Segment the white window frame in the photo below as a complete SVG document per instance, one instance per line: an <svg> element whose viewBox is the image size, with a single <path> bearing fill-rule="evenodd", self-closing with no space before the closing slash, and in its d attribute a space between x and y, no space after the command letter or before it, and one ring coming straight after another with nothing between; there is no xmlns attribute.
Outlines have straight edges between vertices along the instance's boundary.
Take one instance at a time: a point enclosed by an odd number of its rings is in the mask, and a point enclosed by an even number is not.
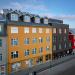
<svg viewBox="0 0 75 75"><path fill-rule="evenodd" d="M44 24L48 24L48 19L44 18Z"/></svg>
<svg viewBox="0 0 75 75"><path fill-rule="evenodd" d="M46 46L46 51L49 51L50 47L51 46Z"/></svg>
<svg viewBox="0 0 75 75"><path fill-rule="evenodd" d="M56 28L53 28L53 33L56 33Z"/></svg>
<svg viewBox="0 0 75 75"><path fill-rule="evenodd" d="M49 28L46 28L46 33L49 33L50 29L49 31Z"/></svg>
<svg viewBox="0 0 75 75"><path fill-rule="evenodd" d="M35 23L40 23L40 18L39 17L35 17Z"/></svg>
<svg viewBox="0 0 75 75"><path fill-rule="evenodd" d="M30 16L29 15L25 15L24 18L24 22L30 22Z"/></svg>
<svg viewBox="0 0 75 75"><path fill-rule="evenodd" d="M18 39L16 38L12 38L11 41L11 45L13 46L17 46L18 44ZM17 44L16 44L13 42L17 41ZM13 40L13 41L12 42L12 40Z"/></svg>
<svg viewBox="0 0 75 75"><path fill-rule="evenodd" d="M35 48L32 49L32 54L36 54L37 52L36 53L37 49Z"/></svg>
<svg viewBox="0 0 75 75"><path fill-rule="evenodd" d="M39 28L39 33L43 33L43 29L41 28Z"/></svg>
<svg viewBox="0 0 75 75"><path fill-rule="evenodd" d="M62 29L60 27L59 29L59 33L61 34L62 33Z"/></svg>
<svg viewBox="0 0 75 75"><path fill-rule="evenodd" d="M25 27L24 29L24 33L29 33L29 27Z"/></svg>
<svg viewBox="0 0 75 75"><path fill-rule="evenodd" d="M18 21L18 14L12 13L11 16L11 21Z"/></svg>
<svg viewBox="0 0 75 75"><path fill-rule="evenodd" d="M37 33L37 28L32 28L32 33Z"/></svg>
<svg viewBox="0 0 75 75"><path fill-rule="evenodd" d="M40 47L39 49L39 53L42 53L43 51L43 47Z"/></svg>
<svg viewBox="0 0 75 75"><path fill-rule="evenodd" d="M19 56L19 52L18 51L12 51L13 52L13 55L16 55L17 53L18 52L18 56ZM14 56L12 57L13 60L14 58L18 58L18 57L14 57Z"/></svg>
<svg viewBox="0 0 75 75"><path fill-rule="evenodd" d="M27 56L30 54L29 49L27 49L26 51L25 49L24 55ZM28 53L29 53L29 54L28 55Z"/></svg>
<svg viewBox="0 0 75 75"><path fill-rule="evenodd" d="M67 33L67 29L65 27L64 32L65 33Z"/></svg>
<svg viewBox="0 0 75 75"><path fill-rule="evenodd" d="M18 33L18 27L11 27L11 33Z"/></svg>

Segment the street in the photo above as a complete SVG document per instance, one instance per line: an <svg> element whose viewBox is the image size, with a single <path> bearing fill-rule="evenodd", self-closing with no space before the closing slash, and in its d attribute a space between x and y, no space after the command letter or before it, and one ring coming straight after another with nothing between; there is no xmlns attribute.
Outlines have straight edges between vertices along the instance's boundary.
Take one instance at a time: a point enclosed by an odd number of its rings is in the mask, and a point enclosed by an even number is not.
<svg viewBox="0 0 75 75"><path fill-rule="evenodd" d="M39 75L75 75L75 59L72 59L72 60L61 64L54 67L46 70L36 74Z"/></svg>

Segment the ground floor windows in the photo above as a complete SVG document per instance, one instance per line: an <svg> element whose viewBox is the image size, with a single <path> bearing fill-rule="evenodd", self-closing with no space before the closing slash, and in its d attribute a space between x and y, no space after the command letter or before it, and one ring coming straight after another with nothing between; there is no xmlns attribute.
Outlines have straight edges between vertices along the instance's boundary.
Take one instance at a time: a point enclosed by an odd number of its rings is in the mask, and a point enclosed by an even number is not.
<svg viewBox="0 0 75 75"><path fill-rule="evenodd" d="M46 62L47 61L50 60L51 57L50 54L47 54L45 57Z"/></svg>
<svg viewBox="0 0 75 75"><path fill-rule="evenodd" d="M21 67L21 63L17 62L17 63L12 64L12 71L18 71Z"/></svg>
<svg viewBox="0 0 75 75"><path fill-rule="evenodd" d="M6 75L6 65L0 65L0 75Z"/></svg>
<svg viewBox="0 0 75 75"><path fill-rule="evenodd" d="M36 59L36 64L44 63L43 62L43 56L41 56Z"/></svg>

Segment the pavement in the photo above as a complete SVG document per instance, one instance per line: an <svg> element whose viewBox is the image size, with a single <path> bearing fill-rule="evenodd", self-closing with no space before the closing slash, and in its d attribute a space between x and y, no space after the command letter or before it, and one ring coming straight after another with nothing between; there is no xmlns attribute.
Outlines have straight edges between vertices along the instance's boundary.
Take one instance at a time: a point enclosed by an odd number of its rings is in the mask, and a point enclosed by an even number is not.
<svg viewBox="0 0 75 75"><path fill-rule="evenodd" d="M75 75L75 59L73 59L67 62L65 62L56 66L46 70L36 74L39 75Z"/></svg>

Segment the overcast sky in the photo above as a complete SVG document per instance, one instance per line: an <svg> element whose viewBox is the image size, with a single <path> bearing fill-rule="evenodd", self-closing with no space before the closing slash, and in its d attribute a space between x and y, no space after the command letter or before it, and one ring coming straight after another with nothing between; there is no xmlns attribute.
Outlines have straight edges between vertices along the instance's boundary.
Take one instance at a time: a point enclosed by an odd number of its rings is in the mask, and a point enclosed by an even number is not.
<svg viewBox="0 0 75 75"><path fill-rule="evenodd" d="M38 14L42 16L47 16L51 18L56 18L64 20L64 23L69 24L71 28L75 28L75 0L1 0L0 3L0 9L9 8L11 8L23 11L32 13L33 14Z"/></svg>

